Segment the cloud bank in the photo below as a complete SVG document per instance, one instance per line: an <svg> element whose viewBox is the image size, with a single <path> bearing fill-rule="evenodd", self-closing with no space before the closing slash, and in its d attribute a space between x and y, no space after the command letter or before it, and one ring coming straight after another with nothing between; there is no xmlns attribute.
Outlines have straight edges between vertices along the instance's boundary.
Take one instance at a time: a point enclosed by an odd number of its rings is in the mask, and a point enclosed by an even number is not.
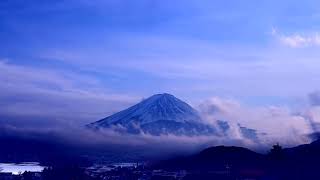
<svg viewBox="0 0 320 180"><path fill-rule="evenodd" d="M244 127L256 130L259 141L259 143L263 144L282 143L280 144L290 145L303 144L311 141L307 135L313 133L313 129L307 116L294 111L287 107L279 106L270 106L252 107L244 105L232 99L223 99L218 97L214 97L201 104L199 108L207 122L216 126L218 121L225 121L229 123L230 128L227 132L227 136L230 138L239 139L244 139L244 137L240 127ZM301 112L306 112L312 110L312 112L319 112L313 108L315 107L311 107L306 110L301 110Z"/></svg>

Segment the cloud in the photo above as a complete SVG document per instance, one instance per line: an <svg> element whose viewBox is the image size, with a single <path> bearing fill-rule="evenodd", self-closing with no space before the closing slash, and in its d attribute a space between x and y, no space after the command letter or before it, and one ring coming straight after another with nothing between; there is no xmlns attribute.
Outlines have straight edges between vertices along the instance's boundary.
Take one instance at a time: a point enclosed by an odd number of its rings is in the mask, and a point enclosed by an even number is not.
<svg viewBox="0 0 320 180"><path fill-rule="evenodd" d="M309 94L309 100L312 106L320 106L320 91L316 91L314 92L313 92Z"/></svg>
<svg viewBox="0 0 320 180"><path fill-rule="evenodd" d="M112 162L113 155L119 162L119 159L123 158L127 161L129 160L124 158L143 158L143 160L149 160L149 158L167 157L173 155L181 155L194 153L214 145L236 145L259 149L256 146L248 144L244 141L233 139L229 139L213 136L200 136L194 137L182 136L168 135L154 136L146 134L121 134L110 129L95 131L88 129L71 126L66 126L62 128L35 128L17 127L5 125L0 125L0 139L8 140L9 139L21 139L32 142L41 142L63 148L63 152L86 153L80 155L91 155L98 156L99 159L103 159L102 154L107 154L107 160Z"/></svg>
<svg viewBox="0 0 320 180"><path fill-rule="evenodd" d="M303 111L303 116L306 117L306 118L311 125L311 127L315 134L320 132L320 93L319 91L315 91L311 93L310 93L308 97L309 97L310 106L304 113Z"/></svg>
<svg viewBox="0 0 320 180"><path fill-rule="evenodd" d="M58 63L69 64L83 70L107 77L113 74L116 79L121 79L117 83L127 85L122 90L129 91L141 91L141 88L135 88L143 85L145 91L149 93L161 91L171 92L177 95L186 94L191 97L195 95L191 91L197 92L205 98L213 95L226 95L249 98L265 97L284 99L305 95L315 88L320 76L317 51L307 48L302 48L298 51L294 49L281 47L270 46L266 47L256 46L221 44L210 41L188 38L165 36L167 35L140 35L126 33L122 34L115 34L108 42L105 49L97 48L80 49L74 48L49 49L42 51L42 54L33 55L48 59L59 59ZM131 82L135 82L135 86L131 86ZM140 81L136 79L144 79ZM291 80L293 77L295 81Z"/></svg>
<svg viewBox="0 0 320 180"><path fill-rule="evenodd" d="M109 91L96 79L92 77L68 71L64 71L52 69L38 68L16 65L4 61L0 61L0 91L0 103L2 107L0 111L0 120L5 121L9 123L17 120L22 126L27 125L34 120L40 121L39 124L46 123L74 123L80 126L99 119L129 105L138 99L134 96L113 93Z"/></svg>
<svg viewBox="0 0 320 180"><path fill-rule="evenodd" d="M319 33L307 34L300 34L298 33L287 35L279 33L276 29L273 28L272 31L272 35L278 39L282 44L293 48L312 47L316 47L320 46L320 35Z"/></svg>
<svg viewBox="0 0 320 180"><path fill-rule="evenodd" d="M240 131L239 124L240 126L256 130L258 133L258 137L261 143L271 144L278 142L288 145L301 144L308 142L310 140L305 136L313 132L312 131L309 122L305 117L293 113L289 108L280 106L272 106L252 107L244 105L232 99L223 99L218 97L214 97L206 101L200 105L200 110L203 115L205 120L212 124L216 124L218 120L227 121L231 127L227 134L231 138L242 139L244 138Z"/></svg>

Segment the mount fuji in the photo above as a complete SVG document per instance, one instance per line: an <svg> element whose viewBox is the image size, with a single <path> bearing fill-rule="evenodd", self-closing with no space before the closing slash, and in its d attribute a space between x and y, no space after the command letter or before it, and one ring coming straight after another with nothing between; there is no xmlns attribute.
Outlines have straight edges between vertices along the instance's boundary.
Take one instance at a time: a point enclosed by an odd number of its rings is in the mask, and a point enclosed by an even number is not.
<svg viewBox="0 0 320 180"><path fill-rule="evenodd" d="M214 127L204 124L198 112L186 103L170 94L165 93L163 94L157 94L150 97L131 107L88 125L88 127L96 129L115 128L123 132L136 134L143 133L154 135L170 134L191 136L204 135L217 135Z"/></svg>

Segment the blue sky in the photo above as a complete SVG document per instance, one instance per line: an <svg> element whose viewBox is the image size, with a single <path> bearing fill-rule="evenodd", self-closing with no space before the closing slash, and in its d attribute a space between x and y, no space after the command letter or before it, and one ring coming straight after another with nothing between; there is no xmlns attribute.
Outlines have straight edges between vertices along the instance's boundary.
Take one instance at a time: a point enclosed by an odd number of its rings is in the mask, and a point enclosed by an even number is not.
<svg viewBox="0 0 320 180"><path fill-rule="evenodd" d="M1 104L5 107L1 112L2 117L14 117L27 116L41 118L52 117L56 120L64 121L76 114L86 122L107 115L155 93L168 92L194 105L210 97L219 97L236 99L242 103L257 106L303 104L306 96L319 89L320 75L319 51L320 45L320 4L317 0L310 1L284 0L280 2L274 0L262 1L248 0L238 1L232 0L228 1L144 0L100 0L38 1L4 0L0 2L0 76Z"/></svg>

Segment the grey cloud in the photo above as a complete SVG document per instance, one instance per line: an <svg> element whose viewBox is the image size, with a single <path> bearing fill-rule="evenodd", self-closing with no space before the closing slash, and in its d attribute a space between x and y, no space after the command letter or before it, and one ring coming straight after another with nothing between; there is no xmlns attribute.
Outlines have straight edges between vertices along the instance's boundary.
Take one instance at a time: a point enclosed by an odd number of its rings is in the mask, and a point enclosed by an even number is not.
<svg viewBox="0 0 320 180"><path fill-rule="evenodd" d="M316 91L314 92L313 92L309 94L309 100L312 106L320 106L320 91Z"/></svg>
<svg viewBox="0 0 320 180"><path fill-rule="evenodd" d="M98 131L94 131L83 128L78 128L71 126L66 126L62 128L22 128L5 125L0 125L0 138L4 138L13 137L18 139L22 138L26 140L47 142L57 144L63 144L69 148L77 148L79 150L83 149L88 150L85 152L97 152L97 150L103 153L116 153L118 158L121 158L120 154L124 153L131 156L141 156L145 159L176 155L190 154L211 146L218 145L235 145L248 147L254 149L258 149L258 147L248 145L243 141L235 139L226 139L213 136L201 136L193 137L169 135L153 136L146 134L131 135L129 134L121 134L116 132L111 129L107 129Z"/></svg>

